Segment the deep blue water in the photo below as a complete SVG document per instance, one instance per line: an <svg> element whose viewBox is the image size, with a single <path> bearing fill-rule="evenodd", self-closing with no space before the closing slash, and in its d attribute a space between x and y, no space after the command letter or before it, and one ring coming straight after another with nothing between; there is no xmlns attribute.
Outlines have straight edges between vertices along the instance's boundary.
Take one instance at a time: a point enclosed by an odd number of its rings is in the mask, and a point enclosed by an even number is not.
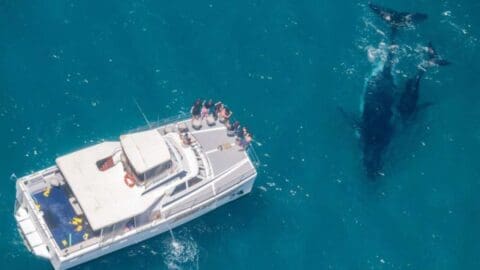
<svg viewBox="0 0 480 270"><path fill-rule="evenodd" d="M0 0L0 180L0 264L2 269L51 269L49 263L32 256L21 243L13 217L15 178L51 165L56 157L103 139L115 139L120 133L145 124L133 101L137 99L151 121L186 111L196 97L220 99L233 109L235 117L247 125L254 135L257 150L262 162L256 184L251 194L174 230L178 243L174 245L170 236L165 234L83 265L81 269L288 269L480 269L480 199L478 192L480 185L480 86L479 72L480 2L471 0L380 1L396 9L421 11L429 14L429 19L414 29L400 32L400 51L397 78L400 86L412 72L419 47L431 40L443 56L453 62L453 66L429 70L421 86L421 100L434 102L410 127L397 132L387 154L383 176L373 183L364 177L360 147L353 130L337 109L339 105L351 112L358 112L364 85L374 66L367 58L367 49L378 47L388 29L365 6L365 2L330 1L154 1L20 1Z"/></svg>

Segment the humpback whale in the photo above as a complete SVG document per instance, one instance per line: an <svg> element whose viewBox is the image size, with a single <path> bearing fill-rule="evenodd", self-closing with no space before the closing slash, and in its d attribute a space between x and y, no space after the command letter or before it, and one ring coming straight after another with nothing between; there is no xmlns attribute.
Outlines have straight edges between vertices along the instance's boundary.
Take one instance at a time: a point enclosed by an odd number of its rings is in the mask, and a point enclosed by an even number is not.
<svg viewBox="0 0 480 270"><path fill-rule="evenodd" d="M426 19L428 15L421 13L417 13L399 12L373 4L369 4L370 9L387 23L388 23L391 29L391 33L389 38L388 51L386 59L381 67L375 70L366 83L361 110L361 117L357 126L361 140L362 156L363 165L366 171L367 177L373 179L382 174L383 162L382 158L391 141L394 131L394 122L395 99L396 87L392 71L394 63L394 59L395 37L398 29L412 26Z"/></svg>
<svg viewBox="0 0 480 270"><path fill-rule="evenodd" d="M427 51L428 57L427 61L421 63L418 67L417 73L411 78L407 80L404 91L401 94L397 104L397 110L400 115L403 122L405 123L412 119L418 111L428 107L433 104L428 102L426 103L418 104L419 95L420 87L420 82L423 76L426 72L428 68L436 66L445 66L451 63L439 57L431 42L427 45Z"/></svg>
<svg viewBox="0 0 480 270"><path fill-rule="evenodd" d="M369 6L371 10L389 24L391 28L391 38L393 38L397 32L398 28L405 28L412 27L428 18L427 14L421 13L397 12L397 11L380 6L375 4L369 3Z"/></svg>
<svg viewBox="0 0 480 270"><path fill-rule="evenodd" d="M394 129L392 120L393 114L394 95L396 87L394 83L394 79L392 73L392 61L393 53L390 52L384 65L376 74L373 74L367 82L363 97L363 105L361 109L361 115L359 127L359 132L363 156L363 163L369 178L375 178L382 168L382 156L390 142Z"/></svg>

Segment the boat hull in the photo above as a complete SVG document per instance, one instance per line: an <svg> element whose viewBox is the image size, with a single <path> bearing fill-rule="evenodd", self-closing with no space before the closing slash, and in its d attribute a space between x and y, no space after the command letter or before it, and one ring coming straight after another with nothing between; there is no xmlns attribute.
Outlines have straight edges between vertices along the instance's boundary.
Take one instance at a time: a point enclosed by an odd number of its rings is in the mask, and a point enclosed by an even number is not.
<svg viewBox="0 0 480 270"><path fill-rule="evenodd" d="M65 257L50 256L50 258L43 256L45 258L49 259L55 270L61 270L68 269L93 260L103 256L154 237L182 225L203 215L227 203L235 200L251 192L256 176L256 174L249 177L231 188L200 204L191 209L187 209L159 222L153 226L133 234L127 235L120 239L103 242L96 246L88 247L81 251L81 254L73 253ZM24 240L26 246L30 249L28 242ZM23 237L22 230L19 226L19 230Z"/></svg>

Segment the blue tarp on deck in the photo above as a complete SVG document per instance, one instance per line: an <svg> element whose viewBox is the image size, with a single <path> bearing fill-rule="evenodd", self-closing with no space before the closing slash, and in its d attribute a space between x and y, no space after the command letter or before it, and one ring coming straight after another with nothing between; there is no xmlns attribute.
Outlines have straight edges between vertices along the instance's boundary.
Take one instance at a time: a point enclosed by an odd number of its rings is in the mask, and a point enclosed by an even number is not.
<svg viewBox="0 0 480 270"><path fill-rule="evenodd" d="M68 193L63 186L58 187L53 187L49 190L45 190L32 196L40 207L40 210L44 213L43 217L53 236L59 247L63 249L69 246L77 244L83 241L86 233L90 237L94 236L84 216L80 217L76 215L69 201ZM82 222L74 224L72 222L76 218ZM79 231L75 230L79 228L79 224L83 228Z"/></svg>

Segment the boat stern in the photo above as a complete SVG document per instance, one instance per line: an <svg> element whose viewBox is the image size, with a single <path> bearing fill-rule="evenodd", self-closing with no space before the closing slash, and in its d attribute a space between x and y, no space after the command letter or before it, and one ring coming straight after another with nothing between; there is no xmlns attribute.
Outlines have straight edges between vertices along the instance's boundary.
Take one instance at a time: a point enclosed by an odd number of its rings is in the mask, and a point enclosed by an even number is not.
<svg viewBox="0 0 480 270"><path fill-rule="evenodd" d="M61 266L64 259L65 249L60 247L59 242L54 236L58 233L58 229L61 225L57 215L62 213L62 207L59 203L55 189L55 185L61 181L62 177L57 167L52 167L18 179L16 183L16 199L14 213L18 231L27 249L35 255L39 257L50 261L55 269L63 269ZM47 199L54 202L49 205ZM73 239L66 239L67 242Z"/></svg>

